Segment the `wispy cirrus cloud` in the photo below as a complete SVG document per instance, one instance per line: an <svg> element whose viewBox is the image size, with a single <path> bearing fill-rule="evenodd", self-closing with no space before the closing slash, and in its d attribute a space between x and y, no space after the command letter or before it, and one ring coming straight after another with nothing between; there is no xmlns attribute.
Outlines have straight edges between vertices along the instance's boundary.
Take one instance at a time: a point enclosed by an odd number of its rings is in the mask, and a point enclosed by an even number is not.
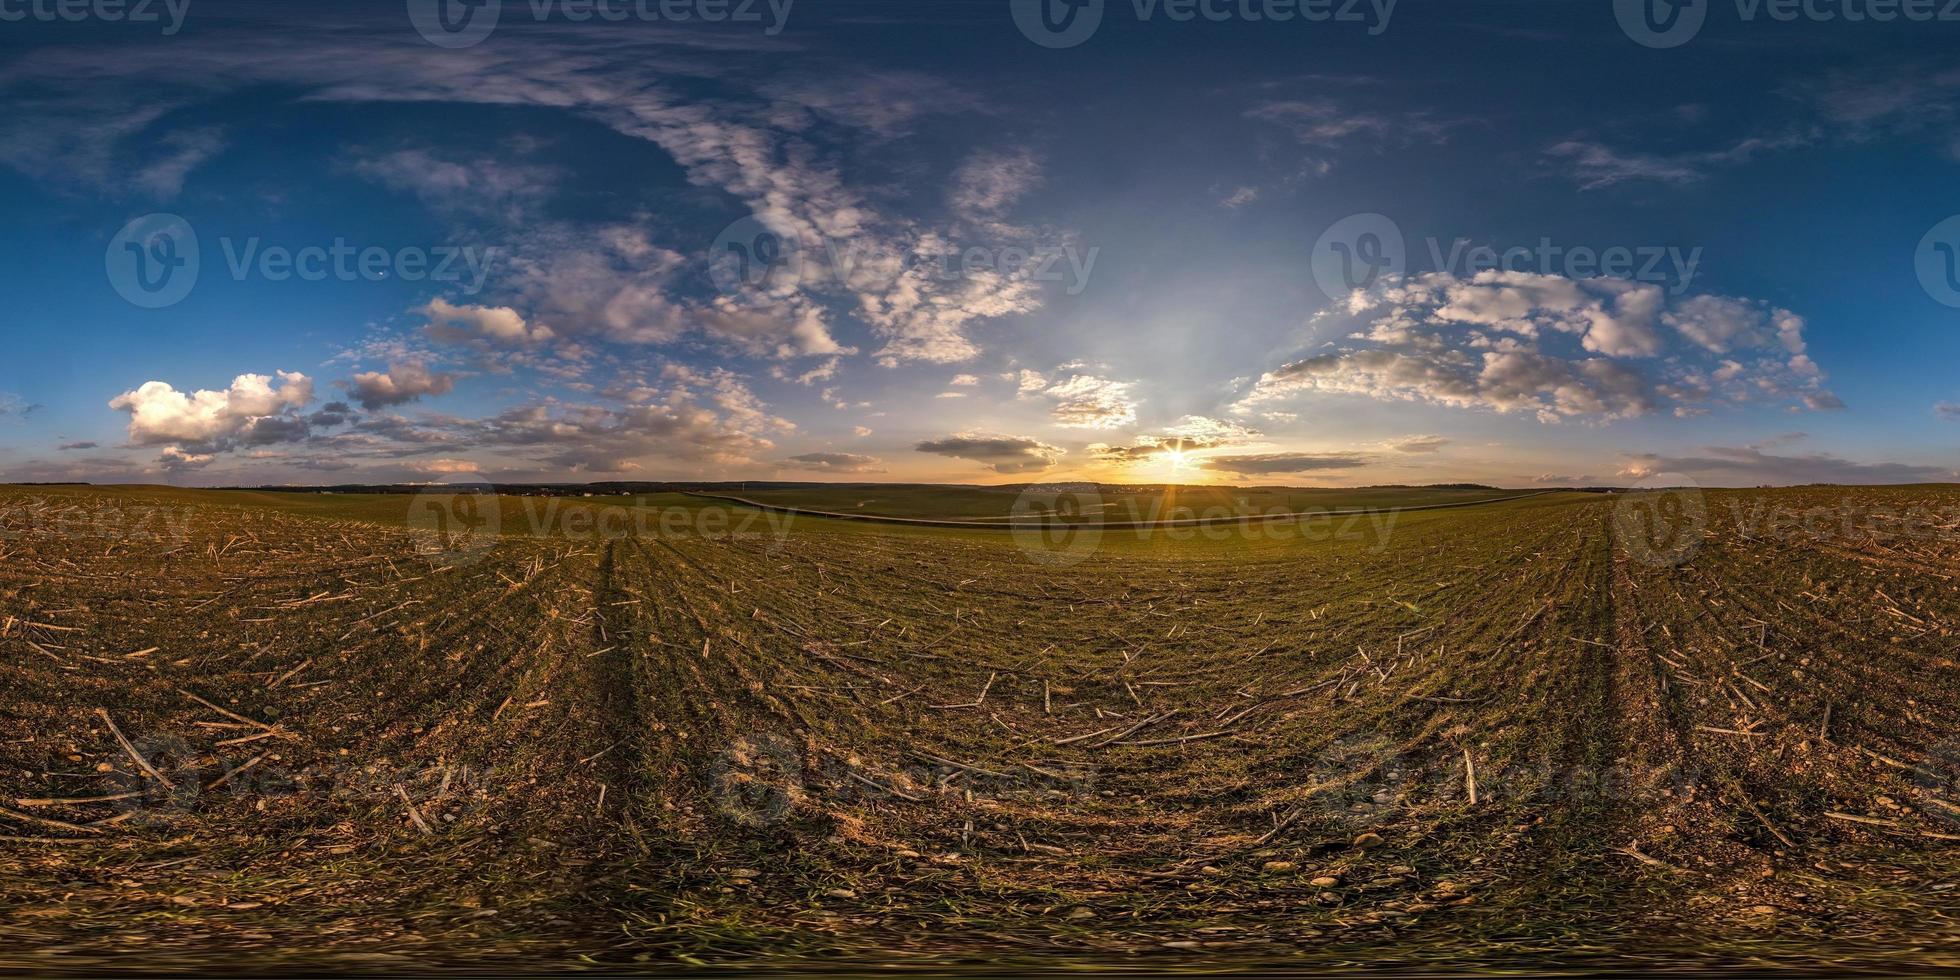
<svg viewBox="0 0 1960 980"><path fill-rule="evenodd" d="M1544 157L1565 166L1582 190L1594 190L1634 181L1686 184L1703 180L1717 169L1741 164L1772 153L1803 147L1817 142L1817 134L1808 130L1747 138L1713 149L1667 153L1647 152L1616 147L1597 140L1578 138L1557 142L1545 148Z"/></svg>
<svg viewBox="0 0 1960 980"><path fill-rule="evenodd" d="M1706 148L1660 151L1639 148L1637 141L1611 141L1595 135L1577 135L1548 145L1543 152L1545 159L1566 172L1586 191L1635 182L1686 184L1703 180L1718 172L1778 154L1819 146L1863 143L1880 139L1935 145L1948 156L1960 160L1960 140L1952 136L1952 124L1960 118L1960 70L1919 62L1875 68L1837 69L1801 77L1779 87L1775 93L1785 101L1779 113L1788 119L1749 136L1720 140ZM1667 120L1667 143L1674 143L1680 119Z"/></svg>
<svg viewBox="0 0 1960 980"><path fill-rule="evenodd" d="M1280 128L1301 144L1327 150L1359 142L1389 146L1445 140L1454 123L1439 120L1430 112L1418 110L1391 110L1359 108L1350 101L1327 96L1267 100L1245 111L1244 117Z"/></svg>
<svg viewBox="0 0 1960 980"><path fill-rule="evenodd" d="M347 171L406 192L478 232L495 231L514 251L507 275L493 284L497 302L567 338L588 337L629 344L667 344L695 332L752 355L785 358L855 353L855 345L838 338L840 307L878 339L877 356L889 363L968 361L981 353L970 332L978 322L1033 313L1045 305L1036 257L941 275L944 259L974 244L973 235L1015 238L981 243L1016 256L1064 241L1064 233L1013 224L1009 209L1042 178L1038 156L1022 146L978 150L954 171L946 214L936 216L888 208L883 180L859 184L846 176L850 154L890 144L927 116L979 113L980 100L927 77L897 71L845 77L810 67L751 75L741 70L746 58L796 50L777 39L708 38L696 32L645 29L601 43L544 31L434 58L409 38L331 31L255 37L252 46L184 37L167 52L138 49L108 65L77 50L36 50L0 76L0 95L60 90L60 102L13 101L6 162L29 173L92 172L113 180L128 171L116 158L161 120L162 108L103 124L86 107L136 105L194 108L245 90L271 91L294 102L521 106L599 125L660 148L694 186L724 196L727 221L746 213L775 235L814 256L868 256L849 269L783 277L730 297L699 294L711 234L680 248L653 217L603 223L534 221L542 202L567 181L558 165L449 155L421 146L357 154ZM192 166L167 154L150 156L180 179Z"/></svg>
<svg viewBox="0 0 1960 980"><path fill-rule="evenodd" d="M856 474L876 474L886 472L879 457L864 454L833 452L813 452L792 456L782 461L782 465L792 468L822 472Z"/></svg>
<svg viewBox="0 0 1960 980"><path fill-rule="evenodd" d="M19 396L5 392L0 392L0 420L10 420L17 421L25 418L42 407L39 405L29 403Z"/></svg>
<svg viewBox="0 0 1960 980"><path fill-rule="evenodd" d="M1452 441L1448 438L1432 435L1415 435L1391 441L1387 446L1393 451L1406 454L1429 454L1439 452Z"/></svg>

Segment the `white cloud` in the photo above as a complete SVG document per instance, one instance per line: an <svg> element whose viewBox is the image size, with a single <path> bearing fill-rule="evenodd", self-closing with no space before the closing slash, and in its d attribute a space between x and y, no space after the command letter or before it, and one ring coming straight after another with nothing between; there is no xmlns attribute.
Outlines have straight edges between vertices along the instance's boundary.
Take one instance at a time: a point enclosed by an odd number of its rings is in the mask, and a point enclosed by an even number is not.
<svg viewBox="0 0 1960 980"><path fill-rule="evenodd" d="M816 366L800 373L793 374L779 366L772 370L772 376L782 380L791 380L800 385L811 386L820 381L834 379L842 358L834 356Z"/></svg>
<svg viewBox="0 0 1960 980"><path fill-rule="evenodd" d="M1077 375L1038 390L1040 394L1055 401L1050 415L1055 425L1072 428L1111 429L1135 423L1137 402L1130 393L1134 383L1116 381L1091 375ZM1028 390L1027 383L1032 372L1023 372L1023 391Z"/></svg>
<svg viewBox="0 0 1960 980"><path fill-rule="evenodd" d="M957 214L995 230L1005 230L997 222L1004 211L1043 181L1040 162L1032 152L1024 148L1005 151L986 151L972 155L955 173L949 203Z"/></svg>
<svg viewBox="0 0 1960 980"><path fill-rule="evenodd" d="M313 381L301 373L279 371L277 385L269 375L240 374L225 391L201 390L187 394L162 381L150 381L111 400L108 407L131 413L127 432L132 445L151 446L181 443L202 446L220 445L236 439L245 442L271 441L272 436L287 432L287 423L295 421L303 432L305 422L291 415L313 399Z"/></svg>
<svg viewBox="0 0 1960 980"><path fill-rule="evenodd" d="M154 151L157 155L137 169L134 175L134 184L154 197L161 199L174 197L181 192L183 183L191 172L219 153L225 146L224 131L217 127L199 127L170 131L160 138Z"/></svg>
<svg viewBox="0 0 1960 980"><path fill-rule="evenodd" d="M555 335L547 326L530 324L513 308L476 305L456 305L437 297L418 311L430 320L426 330L432 337L448 342L483 340L506 345L529 345L549 340Z"/></svg>
<svg viewBox="0 0 1960 980"><path fill-rule="evenodd" d="M1358 141L1379 145L1401 145L1443 142L1447 137L1449 124L1437 121L1426 112L1399 112L1358 109L1331 98L1318 97L1267 101L1245 112L1245 117L1274 125L1288 132L1301 144L1325 148L1334 148Z"/></svg>
<svg viewBox="0 0 1960 980"><path fill-rule="evenodd" d="M1399 301L1415 302L1424 286L1440 293L1435 319L1484 325L1534 338L1540 329L1554 329L1580 336L1585 349L1614 357L1650 357L1661 351L1661 341L1653 322L1664 300L1659 285L1604 278L1574 280L1559 276L1503 270L1486 270L1464 280L1440 273L1422 277Z"/></svg>
<svg viewBox="0 0 1960 980"><path fill-rule="evenodd" d="M830 452L812 452L789 457L782 464L794 468L825 472L870 474L886 472L879 465L882 461L876 457L862 454Z"/></svg>
<svg viewBox="0 0 1960 980"><path fill-rule="evenodd" d="M1390 441L1389 448L1397 452L1408 454L1428 454L1438 452L1452 441L1447 438L1434 435L1413 435Z"/></svg>
<svg viewBox="0 0 1960 980"><path fill-rule="evenodd" d="M858 291L858 315L887 339L876 355L894 361L920 361L928 363L956 363L972 360L981 350L966 332L977 321L1035 312L1042 306L1038 285L1033 278L1040 260L1032 259L1017 266L975 268L950 278L936 270L952 245L932 236L918 242L900 273L885 287Z"/></svg>
<svg viewBox="0 0 1960 980"><path fill-rule="evenodd" d="M1743 163L1765 154L1804 146L1815 142L1815 135L1806 129L1776 135L1746 138L1719 149L1670 154L1654 154L1620 150L1600 142L1583 139L1566 140L1546 147L1545 156L1565 163L1582 190L1592 190L1632 181L1651 181L1684 185L1704 179L1712 168Z"/></svg>
<svg viewBox="0 0 1960 980"><path fill-rule="evenodd" d="M199 469L207 466L215 460L215 455L207 453L201 454L187 452L175 446L167 446L156 460L167 471L174 472Z"/></svg>
<svg viewBox="0 0 1960 980"><path fill-rule="evenodd" d="M1714 353L1725 354L1735 348L1761 346L1767 339L1765 332L1769 318L1760 307L1747 301L1721 296L1704 295L1687 298L1661 318L1693 342ZM1802 322L1799 317L1796 330L1800 336ZM1778 316L1788 316L1787 311L1777 310Z"/></svg>
<svg viewBox="0 0 1960 980"><path fill-rule="evenodd" d="M704 372L671 364L663 374L664 386L644 385L630 390L624 405L535 404L509 410L488 419L444 422L435 434L443 440L439 445L519 454L539 467L580 473L631 473L653 466L671 466L677 463L703 463L724 467L751 463L775 446L771 436L794 431L794 424L771 413L738 376L721 368Z"/></svg>
<svg viewBox="0 0 1960 980"><path fill-rule="evenodd" d="M674 232L670 213L629 215L603 223L539 224L526 209L563 184L550 169L502 159L448 159L428 150L361 151L351 170L420 196L472 234L493 233L510 254L489 284L496 301L564 338L601 338L621 343L667 344L692 331L762 357L826 356L856 352L834 335L829 310L852 307L881 341L875 355L885 361L962 362L979 354L973 325L1042 308L1041 257L948 275L938 272L943 260L977 244L1035 251L1067 242L1065 233L1015 228L1012 241L953 241L972 229L999 236L1006 211L1041 178L1035 154L1015 147L975 155L941 176L951 188L945 220L922 219L889 211L885 173L861 188L846 178L930 113L968 113L984 108L979 98L916 72L755 74L734 69L736 55L790 50L777 40L654 31L614 46L585 45L548 33L433 60L409 42L378 47L337 37L273 38L248 50L217 41L190 39L168 52L101 58L97 51L38 49L0 80L16 119L0 125L0 160L37 174L70 172L78 161L108 180L126 179L125 147L168 114L252 88L270 88L310 103L471 104L556 112L660 147L707 200L725 196L728 220L750 215L785 241L829 255L830 248L888 258L860 277L786 276L751 295L703 300L691 297L710 256L695 232ZM706 99L675 79L712 79L719 96ZM103 109L140 103L144 111L102 122ZM60 93L21 112L23 101L43 92Z"/></svg>
<svg viewBox="0 0 1960 980"><path fill-rule="evenodd" d="M1803 352L1804 319L1788 311L1725 296L1692 296L1667 310L1665 294L1655 285L1608 278L1578 280L1530 273L1487 271L1465 279L1444 272L1387 278L1372 288L1351 293L1344 312L1363 319L1362 328L1346 338L1359 344L1295 360L1263 375L1234 409L1243 414L1304 392L1330 392L1509 412L1530 412L1545 422L1568 418L1620 419L1670 408L1678 414L1697 412L1707 401L1749 402L1765 398L1786 400L1817 409L1839 407L1835 397L1821 387L1825 375ZM1673 349L1663 325L1693 342L1693 347ZM1710 357L1725 352L1753 352L1747 357Z"/></svg>
<svg viewBox="0 0 1960 980"><path fill-rule="evenodd" d="M413 193L427 205L440 211L487 215L510 221L526 220L567 176L556 168L518 164L505 159L479 158L463 162L442 157L424 149L406 149L362 156L351 164L352 171L394 189Z"/></svg>
<svg viewBox="0 0 1960 980"><path fill-rule="evenodd" d="M24 399L11 393L0 392L0 420L22 420L37 410L42 406L28 404Z"/></svg>
<svg viewBox="0 0 1960 980"><path fill-rule="evenodd" d="M418 472L430 475L442 475L467 474L480 472L480 464L474 461L463 459L440 458L410 463L410 468Z"/></svg>
<svg viewBox="0 0 1960 980"><path fill-rule="evenodd" d="M1101 462L1128 463L1149 460L1167 452L1175 451L1183 453L1198 452L1245 444L1260 437L1259 432L1236 422L1200 416L1187 416L1158 433L1136 435L1129 445L1094 444L1087 448L1089 453Z"/></svg>
<svg viewBox="0 0 1960 980"><path fill-rule="evenodd" d="M122 196L138 190L158 200L177 196L189 174L222 151L226 145L224 129L213 126L165 127L164 118L185 107L184 101L152 92L144 99L103 99L83 86L58 85L37 90L22 86L7 93L9 113L0 119L0 162L32 177Z"/></svg>
<svg viewBox="0 0 1960 980"><path fill-rule="evenodd" d="M1183 417L1176 423L1164 429L1162 439L1191 449L1211 448L1244 443L1261 436L1259 432L1234 421L1193 415Z"/></svg>

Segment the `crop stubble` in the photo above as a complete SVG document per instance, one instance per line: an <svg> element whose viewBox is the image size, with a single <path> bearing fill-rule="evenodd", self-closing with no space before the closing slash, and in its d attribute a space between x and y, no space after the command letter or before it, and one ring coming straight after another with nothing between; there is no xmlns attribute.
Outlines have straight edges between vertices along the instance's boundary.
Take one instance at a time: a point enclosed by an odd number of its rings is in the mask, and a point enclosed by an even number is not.
<svg viewBox="0 0 1960 980"><path fill-rule="evenodd" d="M469 561L420 556L410 529L227 504L220 493L122 499L115 491L0 489L0 967L46 971L237 960L353 966L851 960L1005 963L1053 956L1164 966L1181 959L1473 965L1953 965L1960 799L1954 647L1954 490L1711 491L1699 545L1684 564L1652 563L1614 515L1627 499L1579 494L1404 516L1345 541L1235 535L1112 539L1076 565L1035 562L1005 533L923 531L800 520L784 534L512 535ZM60 511L180 507L167 535L111 536Z"/></svg>

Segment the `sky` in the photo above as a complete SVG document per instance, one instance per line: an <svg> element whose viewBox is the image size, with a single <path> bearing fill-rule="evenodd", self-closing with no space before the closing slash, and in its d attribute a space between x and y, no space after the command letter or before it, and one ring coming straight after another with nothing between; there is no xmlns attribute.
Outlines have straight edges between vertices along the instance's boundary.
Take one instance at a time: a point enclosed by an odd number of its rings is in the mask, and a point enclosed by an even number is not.
<svg viewBox="0 0 1960 980"><path fill-rule="evenodd" d="M0 309L0 480L245 485L456 481L861 480L996 484L1073 479L1317 486L1466 482L1528 487L1687 479L1706 485L1960 480L1960 11L1917 0L1398 0L251 0L0 0L0 257L8 301Z"/></svg>

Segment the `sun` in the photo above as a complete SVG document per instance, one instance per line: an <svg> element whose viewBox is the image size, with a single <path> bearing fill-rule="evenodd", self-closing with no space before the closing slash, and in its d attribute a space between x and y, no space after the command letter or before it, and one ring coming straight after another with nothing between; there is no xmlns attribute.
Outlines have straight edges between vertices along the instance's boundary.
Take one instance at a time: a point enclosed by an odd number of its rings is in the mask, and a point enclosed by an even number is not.
<svg viewBox="0 0 1960 980"><path fill-rule="evenodd" d="M1188 457L1186 453L1180 450L1165 450L1164 457L1173 472L1178 471L1182 469L1188 461Z"/></svg>

